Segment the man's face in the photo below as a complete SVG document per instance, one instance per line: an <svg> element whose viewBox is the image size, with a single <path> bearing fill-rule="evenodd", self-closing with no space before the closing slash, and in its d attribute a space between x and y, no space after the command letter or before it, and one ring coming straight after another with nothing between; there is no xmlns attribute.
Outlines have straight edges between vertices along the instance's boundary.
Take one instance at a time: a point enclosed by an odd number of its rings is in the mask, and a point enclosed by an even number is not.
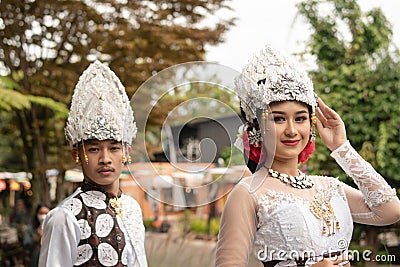
<svg viewBox="0 0 400 267"><path fill-rule="evenodd" d="M119 188L119 177L122 171L123 161L123 154L124 152L122 143L112 140L105 140L101 141L97 140L87 140L79 148L79 155L81 162L83 172L86 179L100 186L107 191L114 191ZM85 150L89 164L86 164L83 148Z"/></svg>

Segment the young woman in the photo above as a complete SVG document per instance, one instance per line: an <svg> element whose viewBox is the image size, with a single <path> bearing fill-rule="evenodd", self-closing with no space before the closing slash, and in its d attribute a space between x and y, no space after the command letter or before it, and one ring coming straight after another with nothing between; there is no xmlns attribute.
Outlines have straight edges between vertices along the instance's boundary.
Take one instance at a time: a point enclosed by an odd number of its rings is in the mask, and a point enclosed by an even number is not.
<svg viewBox="0 0 400 267"><path fill-rule="evenodd" d="M34 216L32 222L32 224L28 225L26 232L24 234L24 239L23 244L25 248L30 254L29 267L37 267L38 265L41 241L42 231L43 222L48 213L51 209L50 205L43 203L39 203L35 210Z"/></svg>
<svg viewBox="0 0 400 267"><path fill-rule="evenodd" d="M353 222L375 225L388 225L400 220L400 203L395 191L386 182L352 147L347 139L344 123L337 113L324 104L322 100L316 98L311 80L297 65L267 45L262 51L254 56L244 68L242 75L237 81L237 87L241 103L241 107L247 121L241 141L249 167L253 172L252 176L242 179L231 192L223 211L216 253L216 266L247 266L250 252L254 252L256 257L266 266L302 266L319 265L329 266L346 264L345 258L353 229ZM298 163L307 161L315 149L316 128L324 144L332 151L332 156L358 186L358 190L347 185L335 178L304 174L298 168ZM334 255L342 255L338 258L333 258Z"/></svg>

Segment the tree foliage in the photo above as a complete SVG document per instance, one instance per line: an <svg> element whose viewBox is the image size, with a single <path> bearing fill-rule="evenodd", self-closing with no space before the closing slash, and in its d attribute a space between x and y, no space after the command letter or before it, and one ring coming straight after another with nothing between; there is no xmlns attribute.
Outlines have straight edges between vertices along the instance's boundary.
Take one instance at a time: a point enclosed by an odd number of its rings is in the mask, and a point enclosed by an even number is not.
<svg viewBox="0 0 400 267"><path fill-rule="evenodd" d="M392 36L391 26L379 7L363 13L356 1L342 0L328 0L324 1L306 0L298 5L299 11L307 20L313 32L309 40L307 53L312 54L316 59L317 69L311 72L317 94L330 106L338 112L346 124L347 136L351 143L367 161L371 163L377 171L383 175L392 187L400 188L400 177L398 173L398 167L400 163L400 81L399 51L391 42ZM315 155L310 161L311 172L316 172L328 175L339 176L348 183L352 183L329 156L329 151L319 142ZM365 247L370 247L375 254L379 250L378 235L384 228L374 228L356 225L352 246L365 234ZM321 9L321 5L325 5L325 12Z"/></svg>
<svg viewBox="0 0 400 267"><path fill-rule="evenodd" d="M224 0L202 1L187 0L183 1L168 0L140 1L105 0L89 0L83 1L61 0L22 1L9 0L0 2L0 71L18 84L18 88L10 94L20 93L29 96L30 108L25 110L13 106L14 114L3 121L13 122L18 130L17 143L23 153L20 163L21 168L34 172L35 178L42 177L42 188L47 189L43 170L50 168L65 169L73 163L65 160L68 156L68 148L65 144L63 133L66 111L65 107L69 104L73 89L80 75L90 62L96 59L109 63L127 89L128 95L132 95L136 88L150 76L167 67L179 63L203 59L206 45L220 43L223 39L223 33L233 24L233 20L220 18L215 14L218 10L229 7ZM1 167L6 168L4 160Z"/></svg>
<svg viewBox="0 0 400 267"><path fill-rule="evenodd" d="M0 110L11 111L14 109L18 110L30 108L30 104L29 100L25 97L25 95L15 90L14 89L18 88L18 84L17 84L7 77L1 76L0 77Z"/></svg>
<svg viewBox="0 0 400 267"><path fill-rule="evenodd" d="M392 186L400 186L400 178L397 174L397 167L400 163L400 148L398 144L400 139L400 86L399 79L400 75L399 56L397 48L391 44L392 32L390 23L378 7L367 12L362 12L356 1L340 0L319 1L309 0L299 4L299 11L307 19L313 31L308 44L308 52L316 58L317 69L311 73L313 77L315 89L318 95L328 104L340 114L346 125L347 135L352 144L361 154L368 161L384 176L387 177ZM345 175L336 171L337 166L330 158L327 151L322 144L318 146L316 156L311 163L314 170L319 170L331 175ZM322 13L321 8L322 3L329 10Z"/></svg>

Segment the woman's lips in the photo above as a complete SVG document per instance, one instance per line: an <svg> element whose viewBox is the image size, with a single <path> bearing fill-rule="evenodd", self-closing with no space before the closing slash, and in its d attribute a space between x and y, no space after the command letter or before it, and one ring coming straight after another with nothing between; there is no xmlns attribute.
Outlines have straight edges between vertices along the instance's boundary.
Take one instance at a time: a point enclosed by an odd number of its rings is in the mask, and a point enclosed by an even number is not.
<svg viewBox="0 0 400 267"><path fill-rule="evenodd" d="M281 142L287 146L295 146L301 141L299 140L285 140Z"/></svg>

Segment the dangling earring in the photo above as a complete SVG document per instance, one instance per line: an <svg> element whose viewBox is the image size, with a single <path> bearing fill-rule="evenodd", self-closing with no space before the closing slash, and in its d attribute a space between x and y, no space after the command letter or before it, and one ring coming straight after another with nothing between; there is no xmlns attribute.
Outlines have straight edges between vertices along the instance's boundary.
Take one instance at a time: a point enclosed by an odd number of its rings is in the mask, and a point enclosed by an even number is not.
<svg viewBox="0 0 400 267"><path fill-rule="evenodd" d="M128 164L131 164L132 162L131 156L129 154L128 156Z"/></svg>
<svg viewBox="0 0 400 267"><path fill-rule="evenodd" d="M313 143L315 141L316 137L316 124L317 118L314 112L313 114L312 112L311 117L311 123L312 121L310 132L310 143Z"/></svg>
<svg viewBox="0 0 400 267"><path fill-rule="evenodd" d="M122 157L122 166L126 166L127 164L125 153L126 151L126 147L123 143L122 150L122 154L123 152Z"/></svg>
<svg viewBox="0 0 400 267"><path fill-rule="evenodd" d="M86 153L86 152L83 140L82 139L82 144L84 156L85 162L87 166L89 162L88 157Z"/></svg>
<svg viewBox="0 0 400 267"><path fill-rule="evenodd" d="M80 162L80 160L79 155L77 150L75 160L76 164L79 164Z"/></svg>
<svg viewBox="0 0 400 267"><path fill-rule="evenodd" d="M268 116L269 114L267 109L265 109L262 111L261 120L261 129L263 136L265 135L267 130L270 130L267 127Z"/></svg>

